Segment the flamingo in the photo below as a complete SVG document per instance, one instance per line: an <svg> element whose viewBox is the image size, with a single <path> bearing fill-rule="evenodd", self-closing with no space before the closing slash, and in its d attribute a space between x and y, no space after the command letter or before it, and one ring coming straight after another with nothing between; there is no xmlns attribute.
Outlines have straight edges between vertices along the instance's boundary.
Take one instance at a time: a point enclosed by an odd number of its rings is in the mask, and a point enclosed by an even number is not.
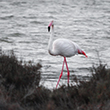
<svg viewBox="0 0 110 110"><path fill-rule="evenodd" d="M63 57L64 57L64 59L62 67L61 73L58 80L56 87L56 89L63 74L64 64L65 62L66 65L67 72L68 82L68 86L69 84L69 78L70 74L67 63L66 58L67 57L71 57L77 54L83 54L86 58L87 56L83 50L81 49L77 43L71 41L71 40L63 38L60 38L53 41L54 33L54 23L52 20L48 26L48 31L49 33L51 29L50 40L49 38L48 49L49 54L54 56L59 55Z"/></svg>

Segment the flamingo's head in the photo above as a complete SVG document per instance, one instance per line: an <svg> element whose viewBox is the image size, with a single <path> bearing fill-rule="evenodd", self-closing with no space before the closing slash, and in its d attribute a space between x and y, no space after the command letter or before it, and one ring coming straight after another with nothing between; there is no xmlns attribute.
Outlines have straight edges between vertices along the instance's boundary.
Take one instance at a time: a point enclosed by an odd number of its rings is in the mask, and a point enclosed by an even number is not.
<svg viewBox="0 0 110 110"><path fill-rule="evenodd" d="M86 57L88 57L84 51L80 50L78 50L78 54L82 54Z"/></svg>
<svg viewBox="0 0 110 110"><path fill-rule="evenodd" d="M50 32L50 27L52 26L53 29L54 24L52 20L48 26L48 32Z"/></svg>

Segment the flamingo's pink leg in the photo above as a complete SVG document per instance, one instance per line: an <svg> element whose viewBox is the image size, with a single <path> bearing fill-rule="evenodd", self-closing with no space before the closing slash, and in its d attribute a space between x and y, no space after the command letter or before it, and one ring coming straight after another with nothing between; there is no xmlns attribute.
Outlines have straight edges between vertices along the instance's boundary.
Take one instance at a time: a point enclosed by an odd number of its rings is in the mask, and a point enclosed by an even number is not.
<svg viewBox="0 0 110 110"><path fill-rule="evenodd" d="M68 86L69 84L69 78L70 74L67 63L66 58L65 56L64 59L64 60L66 64L67 72L68 82Z"/></svg>
<svg viewBox="0 0 110 110"><path fill-rule="evenodd" d="M56 89L58 85L61 78L63 74L64 63L65 61L64 59L63 63L61 73L59 77L59 79L57 83L56 87Z"/></svg>

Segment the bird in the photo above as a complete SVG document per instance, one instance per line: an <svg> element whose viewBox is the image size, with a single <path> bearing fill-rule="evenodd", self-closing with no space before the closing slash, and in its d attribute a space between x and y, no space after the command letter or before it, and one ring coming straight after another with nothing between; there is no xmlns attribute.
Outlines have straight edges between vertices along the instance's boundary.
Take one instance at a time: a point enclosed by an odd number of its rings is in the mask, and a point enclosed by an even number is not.
<svg viewBox="0 0 110 110"><path fill-rule="evenodd" d="M88 57L84 51L82 50L78 44L68 39L64 38L59 38L53 41L54 35L54 21L51 21L48 26L48 32L50 32L50 38L48 44L48 50L49 54L55 56L59 55L63 57L64 57L64 59L62 67L61 73L58 80L56 87L56 89L58 85L61 78L63 74L64 64L66 64L67 73L68 83L69 86L69 78L70 74L68 66L66 59L66 57L71 57L75 55L80 54L85 55L83 56Z"/></svg>

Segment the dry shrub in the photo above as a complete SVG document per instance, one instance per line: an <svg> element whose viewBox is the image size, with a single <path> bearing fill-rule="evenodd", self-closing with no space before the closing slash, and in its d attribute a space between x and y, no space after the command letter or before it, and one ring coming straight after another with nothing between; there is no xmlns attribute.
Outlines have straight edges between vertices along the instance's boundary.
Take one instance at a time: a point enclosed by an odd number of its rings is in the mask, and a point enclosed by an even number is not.
<svg viewBox="0 0 110 110"><path fill-rule="evenodd" d="M23 63L22 61L18 61L13 52L9 55L7 55L3 53L0 55L0 110L108 110L110 106L109 101L110 103L110 85L109 87L110 81L110 69L108 69L106 65L100 63L98 66L93 66L91 69L92 75L89 81L78 81L77 77L75 77L75 79L76 85L67 86L63 85L59 88L52 91L42 86L39 86L40 79L41 79L40 75L40 71L41 65L38 63L37 65L33 65L31 61L27 63Z"/></svg>
<svg viewBox="0 0 110 110"><path fill-rule="evenodd" d="M40 70L41 66L39 63L37 65L33 65L31 61L26 63L25 63L22 61L18 61L13 52L13 51L8 55L6 55L6 54L2 52L0 56L0 97L2 97L3 101L4 99L6 103L4 104L5 103L0 103L0 105L4 105L8 107L9 108L11 108L8 110L12 110L12 108L20 108L21 102L24 96L26 96L27 93L28 95L28 91L31 90L36 89L34 88L39 87L39 83L41 78L40 75L41 77L40 73L41 74ZM5 110L4 108L3 110Z"/></svg>
<svg viewBox="0 0 110 110"><path fill-rule="evenodd" d="M36 65L32 65L32 63L30 62L25 64L21 64L23 63L22 61L18 61L14 54L13 55L13 51L10 55L1 54L0 57L0 76L3 78L1 79L5 79L2 82L3 86L4 85L8 90L10 86L11 85L15 86L16 89L20 89L22 86L22 88L24 87L28 87L26 86L30 87L33 85L31 84L38 86L40 81L40 73L39 68L40 70L41 66L39 63Z"/></svg>
<svg viewBox="0 0 110 110"><path fill-rule="evenodd" d="M54 103L56 107L56 109L54 110L106 110L103 108L106 108L110 106L110 104L107 105L106 102L110 102L110 85L109 87L110 81L110 69L107 69L107 66L103 64L99 63L101 64L95 67L94 65L91 69L92 73L92 75L89 81L78 81L81 82L76 85L70 86L69 87L63 86L58 89L53 91L51 99ZM106 105L107 107L104 106Z"/></svg>

